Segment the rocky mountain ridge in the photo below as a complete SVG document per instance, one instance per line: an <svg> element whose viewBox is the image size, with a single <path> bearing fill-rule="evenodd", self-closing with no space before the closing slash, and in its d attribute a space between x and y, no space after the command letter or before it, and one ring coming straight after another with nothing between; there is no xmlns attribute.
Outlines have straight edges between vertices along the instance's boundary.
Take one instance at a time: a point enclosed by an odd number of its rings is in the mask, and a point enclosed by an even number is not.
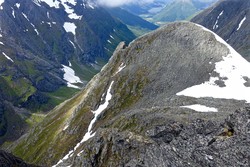
<svg viewBox="0 0 250 167"><path fill-rule="evenodd" d="M212 158L216 157L215 163L222 165L240 163L238 159L231 160L225 155L232 150L223 147L232 143L234 132L241 128L235 129L236 124L225 124L225 137L230 140L224 140L219 144L212 142L221 130L219 123L224 121L227 116L237 109L248 105L248 99L243 99L236 97L232 98L233 85L239 85L245 89L238 89L242 93L250 90L245 79L249 76L241 71L242 67L236 63L231 64L236 58L241 64L250 64L215 34L201 26L187 22L176 22L168 25L135 40L127 46L123 42L119 45L109 62L89 83L84 90L71 99L65 102L53 110L46 119L24 136L16 143L6 148L30 163L45 165L66 166L70 165L77 166L81 165L88 166L159 166L160 164L185 166L213 164ZM215 90L212 94L197 97L193 94L180 93L186 90L202 86L207 86L198 93L205 93L207 88L214 87L229 91L228 97L217 96ZM226 151L223 161L219 161L213 149L207 146L208 142L222 151ZM223 63L227 73L220 71L221 63ZM203 135L203 130L197 131L202 126L209 132ZM180 156L186 156L185 160L181 161L174 151ZM245 143L240 136L236 139ZM249 117L245 114L244 120ZM186 149L185 145L192 147ZM236 150L232 148L239 154L240 150ZM173 146L177 151L168 146ZM200 145L202 150L197 150ZM238 80L231 82L233 78ZM195 129L189 128L194 125ZM184 135L179 136L183 131ZM191 131L182 130L183 128Z"/></svg>

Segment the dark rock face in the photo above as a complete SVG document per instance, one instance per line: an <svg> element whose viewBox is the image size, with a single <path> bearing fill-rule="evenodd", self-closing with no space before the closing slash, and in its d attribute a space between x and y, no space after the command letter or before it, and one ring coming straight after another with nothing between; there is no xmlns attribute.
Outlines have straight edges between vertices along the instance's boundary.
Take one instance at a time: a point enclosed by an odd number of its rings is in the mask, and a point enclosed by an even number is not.
<svg viewBox="0 0 250 167"><path fill-rule="evenodd" d="M0 151L0 166L3 167L36 167L35 165L31 165L26 163L21 159L17 157L13 156L13 155L1 150Z"/></svg>
<svg viewBox="0 0 250 167"><path fill-rule="evenodd" d="M249 61L250 49L250 43L249 39L250 35L250 27L249 29L250 23L250 1L244 0L220 0L216 4L197 15L191 21L202 25L218 34L220 36L239 52L243 56ZM243 19L246 18L243 23Z"/></svg>
<svg viewBox="0 0 250 167"><path fill-rule="evenodd" d="M125 166L136 167L140 166L144 167L175 166L237 166L249 166L249 159L250 155L248 150L250 149L249 141L249 128L250 108L244 108L238 110L232 114L223 122L219 122L211 120L205 120L199 119L187 125L178 122L174 122L164 125L155 127L142 136L129 132L120 132L116 129L111 130L105 129L99 132L96 137L85 145L84 150L81 155L70 159L68 163L77 166L84 166L88 167L93 166Z"/></svg>

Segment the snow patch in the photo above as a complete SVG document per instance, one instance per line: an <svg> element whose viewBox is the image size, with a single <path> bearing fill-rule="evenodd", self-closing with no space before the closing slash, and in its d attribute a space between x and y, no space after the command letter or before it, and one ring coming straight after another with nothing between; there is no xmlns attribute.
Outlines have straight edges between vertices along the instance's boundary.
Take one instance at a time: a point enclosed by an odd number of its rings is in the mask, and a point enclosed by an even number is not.
<svg viewBox="0 0 250 167"><path fill-rule="evenodd" d="M244 22L245 22L246 18L246 15L241 21L238 26L238 27L236 31L238 31L241 27Z"/></svg>
<svg viewBox="0 0 250 167"><path fill-rule="evenodd" d="M13 59L12 59L3 52L2 53L6 58L14 63Z"/></svg>
<svg viewBox="0 0 250 167"><path fill-rule="evenodd" d="M4 43L0 41L0 44L3 45L4 45Z"/></svg>
<svg viewBox="0 0 250 167"><path fill-rule="evenodd" d="M30 23L34 29L34 31L35 31L38 36L39 34L39 33L37 29L35 28L34 24Z"/></svg>
<svg viewBox="0 0 250 167"><path fill-rule="evenodd" d="M111 35L110 34L110 38L114 39L115 38Z"/></svg>
<svg viewBox="0 0 250 167"><path fill-rule="evenodd" d="M218 27L218 22L221 15L223 15L224 11L222 11L217 17L217 19L213 27L213 29L217 29Z"/></svg>
<svg viewBox="0 0 250 167"><path fill-rule="evenodd" d="M109 40L106 41L109 42L111 44L113 43Z"/></svg>
<svg viewBox="0 0 250 167"><path fill-rule="evenodd" d="M63 129L64 132L69 126L68 123Z"/></svg>
<svg viewBox="0 0 250 167"><path fill-rule="evenodd" d="M39 34L39 33L34 24L32 23L31 23L27 16L27 15L22 12L22 14L28 22L30 22L31 26L34 28L34 32L35 31L38 36ZM27 31L28 31L28 30L27 29Z"/></svg>
<svg viewBox="0 0 250 167"><path fill-rule="evenodd" d="M74 19L81 20L82 16L80 16L74 13L70 14L68 16L70 19Z"/></svg>
<svg viewBox="0 0 250 167"><path fill-rule="evenodd" d="M15 19L15 12L13 8L12 9L12 15Z"/></svg>
<svg viewBox="0 0 250 167"><path fill-rule="evenodd" d="M246 80L243 78L250 78L250 63L248 62L228 44L220 37L213 32L209 30L202 26L196 24L196 25L213 34L217 41L225 45L230 51L228 55L224 56L222 61L215 63L215 67L214 71L219 74L221 78L227 78L223 80L226 87L220 87L214 82L220 78L216 77L210 77L209 81L207 81L199 85L195 85L184 90L176 94L181 95L195 97L195 98L208 97L228 99L244 100L248 103L250 103L250 87L245 87Z"/></svg>
<svg viewBox="0 0 250 167"><path fill-rule="evenodd" d="M39 4L39 0L33 0L33 2L38 6L42 6Z"/></svg>
<svg viewBox="0 0 250 167"><path fill-rule="evenodd" d="M63 65L62 64L63 68L62 70L66 73L64 73L64 80L68 81L67 82L67 86L70 87L79 89L80 88L72 84L77 83L82 83L82 82L79 77L75 75L75 71L71 68L67 66Z"/></svg>
<svg viewBox="0 0 250 167"><path fill-rule="evenodd" d="M3 6L2 5L4 2L4 0L0 0L0 10L3 10Z"/></svg>
<svg viewBox="0 0 250 167"><path fill-rule="evenodd" d="M74 43L70 40L69 41L73 46L75 50L76 48L76 47Z"/></svg>
<svg viewBox="0 0 250 167"><path fill-rule="evenodd" d="M75 29L77 28L75 24L70 22L65 22L63 26L66 32L70 32L74 34L75 36L76 34Z"/></svg>
<svg viewBox="0 0 250 167"><path fill-rule="evenodd" d="M26 20L30 22L27 16L27 15L22 12L22 14L25 18Z"/></svg>
<svg viewBox="0 0 250 167"><path fill-rule="evenodd" d="M88 131L87 132L84 136L82 140L75 146L73 150L69 151L70 152L66 155L65 155L63 159L59 160L59 162L55 165L51 167L56 167L62 163L64 161L68 159L68 158L73 156L74 150L75 152L77 148L78 149L80 145L91 138L96 134L92 132L92 128L98 117L108 106L109 104L110 99L111 101L112 95L110 92L112 87L112 86L114 82L115 81L112 81L107 91L105 98L105 102L99 106L97 110L91 112L94 114L94 118L91 121L88 127Z"/></svg>
<svg viewBox="0 0 250 167"><path fill-rule="evenodd" d="M91 9L95 9L93 5L89 4L88 5Z"/></svg>
<svg viewBox="0 0 250 167"><path fill-rule="evenodd" d="M198 112L217 112L219 111L215 108L209 107L203 105L197 104L193 105L183 106L180 107L183 108L188 108L194 110Z"/></svg>
<svg viewBox="0 0 250 167"><path fill-rule="evenodd" d="M116 74L123 70L126 66L123 62L119 67L118 70L115 74Z"/></svg>
<svg viewBox="0 0 250 167"><path fill-rule="evenodd" d="M4 2L4 0L0 0L0 7Z"/></svg>
<svg viewBox="0 0 250 167"><path fill-rule="evenodd" d="M16 3L15 5L19 10L20 6L20 3Z"/></svg>
<svg viewBox="0 0 250 167"><path fill-rule="evenodd" d="M61 3L56 0L40 0L41 2L45 2L47 4L51 7L59 8L59 4Z"/></svg>

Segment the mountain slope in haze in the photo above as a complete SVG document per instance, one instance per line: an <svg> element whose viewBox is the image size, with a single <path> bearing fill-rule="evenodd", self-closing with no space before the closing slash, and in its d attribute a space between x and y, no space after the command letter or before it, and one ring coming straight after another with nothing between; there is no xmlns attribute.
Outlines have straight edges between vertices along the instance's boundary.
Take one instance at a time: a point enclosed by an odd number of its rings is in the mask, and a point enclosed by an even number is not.
<svg viewBox="0 0 250 167"><path fill-rule="evenodd" d="M204 9L217 0L201 1L203 0L176 0L171 3L167 4L161 11L154 16L153 17L153 21L156 22L171 22L179 20L185 20L187 19L199 11Z"/></svg>
<svg viewBox="0 0 250 167"><path fill-rule="evenodd" d="M232 140L214 142L225 127L225 138L230 138L234 133L239 134L240 129L235 121L230 121L222 126L218 124L237 108L247 106L250 100L248 96L239 96L243 94L248 95L250 90L248 86L250 77L248 71L250 64L219 37L203 27L189 22L179 22L170 24L137 39L127 46L123 42L119 45L109 62L89 83L79 94L57 107L38 125L16 143L6 149L13 151L14 155L19 156L28 162L40 165L75 166L134 166L138 165L145 166L159 166L163 165L178 166L182 164L190 166L207 166L212 165L213 161L209 162L205 159L214 155L217 161L219 157L214 154L219 150L212 149L213 145L223 152L223 161L218 161L221 166L240 162L238 158L232 158L231 150L223 146L232 144ZM238 145L232 145L236 153L240 153L240 149L235 149ZM235 140L240 140L239 145L242 144L241 135ZM250 147L245 147L241 150L245 152ZM208 150L208 143L214 143ZM185 160L177 158L185 156Z"/></svg>
<svg viewBox="0 0 250 167"><path fill-rule="evenodd" d="M250 23L249 19L250 17L250 1L242 0L222 0L217 3L211 7L194 17L191 21L202 25L213 31L220 36L225 40L239 52L243 56L250 62L250 27L249 29Z"/></svg>
<svg viewBox="0 0 250 167"><path fill-rule="evenodd" d="M173 1L174 0L153 0L155 1L150 1L142 3L138 2L136 3L132 3L122 6L122 8L136 15L149 15L154 14L158 12L167 4Z"/></svg>
<svg viewBox="0 0 250 167"><path fill-rule="evenodd" d="M68 98L71 97L95 75L109 58L120 41L125 41L129 42L135 38L134 34L122 23L118 20L112 17L105 9L98 7L94 7L86 1L79 0L68 1L64 0L58 1L38 0L3 0L0 5L0 102L1 110L0 119L0 136L6 138L24 133L19 128L26 120L26 125L32 124L33 116L36 121L41 117L29 112L47 111ZM14 112L14 117L9 116ZM17 134L15 129L19 129Z"/></svg>
<svg viewBox="0 0 250 167"><path fill-rule="evenodd" d="M113 16L117 18L122 22L128 26L132 32L138 36L145 34L147 32L154 30L158 28L158 26L154 25L154 24L147 21L138 16L135 15L121 8L117 7L118 8L107 8L108 12Z"/></svg>

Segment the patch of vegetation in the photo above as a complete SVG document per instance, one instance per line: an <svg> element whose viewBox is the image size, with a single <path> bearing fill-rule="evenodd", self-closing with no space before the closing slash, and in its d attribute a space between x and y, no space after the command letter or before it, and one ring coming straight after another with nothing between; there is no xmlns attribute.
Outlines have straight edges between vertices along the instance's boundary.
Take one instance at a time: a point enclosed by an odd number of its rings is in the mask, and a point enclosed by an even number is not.
<svg viewBox="0 0 250 167"><path fill-rule="evenodd" d="M41 122L42 122L42 121L45 117L45 115L43 114L33 113L24 121L31 127L32 127L37 124Z"/></svg>

